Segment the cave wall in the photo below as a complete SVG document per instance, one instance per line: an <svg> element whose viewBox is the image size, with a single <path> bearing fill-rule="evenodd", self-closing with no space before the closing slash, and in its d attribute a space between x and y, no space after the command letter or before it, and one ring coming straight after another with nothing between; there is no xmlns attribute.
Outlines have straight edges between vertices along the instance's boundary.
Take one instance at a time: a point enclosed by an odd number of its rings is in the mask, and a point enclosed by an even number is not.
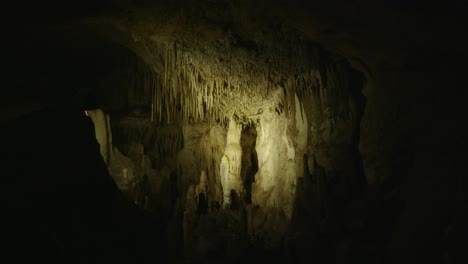
<svg viewBox="0 0 468 264"><path fill-rule="evenodd" d="M177 178L181 200L186 200L186 190L200 183L200 176L205 167L210 185L219 186L216 182L219 165L215 161L224 152L224 135L216 136L215 151L191 143L182 147L179 142L189 143L194 125L210 119L212 123L200 125L206 133L214 123L221 124L235 112L247 120L255 120L260 140L267 134L258 129L269 125L261 122L263 111L271 106L261 104L280 85L287 95L282 109L272 120L291 129L287 132L265 130L278 139L273 145L282 150L298 139L294 134L294 125L285 124L298 115L297 105L303 105L309 127L304 161L300 159L302 149L294 147L296 165L295 172L296 187L283 193L296 193L291 217L294 224L301 213L295 207L304 208L317 226L325 218L327 225L317 230L334 230L349 219L356 221L356 226L346 230L361 230L363 223L371 227L363 251L369 250L369 255L392 256L397 263L408 253L414 257L421 255L429 246L431 254L425 256L437 256L460 249L445 249L464 232L463 223L466 218L463 171L466 128L459 120L464 120L464 99L466 94L463 78L466 40L460 39L462 4L443 3L439 6L395 2L383 4L364 1L349 3L335 0L326 2L294 3L284 5L279 1L239 1L233 3L205 1L196 7L186 7L184 2L155 4L118 2L112 12L85 18L84 23L114 28L128 37L113 38L145 61L145 73L148 77L119 80L112 77L128 73L126 69L107 72L107 87L118 85L125 96L110 100L109 106L139 113L157 123L187 121L191 124L181 133L180 127L168 132L158 124L145 124L135 130L149 136L131 136L137 145L142 144L156 167L165 167L171 175L177 160L173 154L184 148L181 158L194 166L182 170L177 175L191 175ZM45 42L34 49L28 44L56 38L57 31L41 35L43 27L19 29L12 39L25 40L16 47L7 44L5 50L16 51L6 61L15 66L6 83L11 89L2 97L8 118L54 101L69 102L76 89L61 89L81 78L88 65L98 65L91 75L99 79L110 64L93 64L94 54L111 54L105 60L112 61L117 56L105 47L86 55L85 48L94 45L69 44L81 38L80 34L68 38L62 47L74 47L81 52L65 51L59 47L65 42ZM349 252L350 238L331 235L327 243L337 243L343 252ZM209 187L211 200L221 201L219 187ZM361 77L346 73L347 63L362 73ZM118 142L126 155L130 150L130 142ZM303 39L315 44L313 49L303 48ZM170 147L161 143L166 137L177 143ZM312 85L313 89L298 89L300 82ZM35 53L42 49L60 51L49 57L49 52ZM343 219L341 223L334 224L327 215ZM124 125L115 134L133 131ZM61 76L38 74L35 68ZM326 66L328 61L332 65L344 65L341 70ZM194 153L210 153L204 158L195 158ZM52 61L47 70L41 69L44 61ZM60 24L70 21L56 20L51 16L49 21ZM150 84L131 85L131 79ZM338 88L328 89L333 81L339 82ZM269 153L261 150L257 154L260 159ZM340 209L330 213L326 210L339 205ZM253 98L247 103L241 103L244 96ZM121 98L133 98L134 106ZM341 202L356 196L357 202ZM33 67L25 67L24 61L33 62ZM367 200L358 196L359 192L368 195ZM353 87L343 88L342 83L351 83ZM209 142L214 139L208 136L200 136ZM293 167L274 165L291 171ZM258 140L255 145L262 146L266 142ZM233 100L221 100L225 96L232 96ZM206 96L215 90L217 97ZM376 241L378 249L368 246ZM169 148L172 155L162 156ZM243 87L251 87L238 96ZM193 142L200 142L200 137L194 137ZM144 91L136 99L141 86ZM339 72L323 79L330 72ZM289 121L283 120L281 115L288 116ZM366 212L370 215L360 223ZM256 198L257 204L266 199ZM146 133L155 127L157 132ZM308 201L316 207L308 208ZM350 210L353 217L345 217ZM289 143L284 143L282 132ZM410 245L419 245L414 251ZM266 170L262 166L259 176Z"/></svg>
<svg viewBox="0 0 468 264"><path fill-rule="evenodd" d="M299 101L296 96L295 107L295 116L289 119L284 112L279 113L273 109L268 109L257 125L257 138L255 147L258 159L258 171L254 178L251 191L252 199L252 207L260 207L260 212L256 211L250 211L251 215L247 217L252 218L261 219L259 220L250 222L249 233L252 237L261 236L273 236L273 238L268 238L269 242L275 243L283 236L285 236L291 219L294 203L296 186L296 182L299 177L303 177L303 156L306 151L308 127L306 114ZM275 93L273 97L281 103L284 98L283 90L279 89Z"/></svg>
<svg viewBox="0 0 468 264"><path fill-rule="evenodd" d="M183 126L184 142L184 148L177 153L177 165L179 185L181 199L185 198L185 194L190 186L199 184L200 178L203 170L206 175L208 180L208 189L206 195L210 206L218 205L222 204L222 196L220 169L222 158L226 144L226 128L218 125L196 124Z"/></svg>
<svg viewBox="0 0 468 264"><path fill-rule="evenodd" d="M385 214L392 231L388 234L390 242L388 248L392 261L397 262L407 259L419 259L422 255L424 259L440 258L445 253L450 259L463 261L467 259L460 249L460 245L455 241L466 235L466 230L457 222L466 218L465 195L466 183L461 177L464 154L459 151L466 145L466 138L459 133L465 133L467 127L454 121L461 112L459 98L451 98L452 89L458 90L459 85L464 82L460 79L459 70L455 65L436 63L434 67L428 68L418 63L418 68L413 70L393 69L380 72L375 84L383 89L376 89L372 96L372 102L364 117L362 126L363 138L360 148L363 158L366 174L376 193L375 197L383 202ZM379 112L379 117L374 115ZM431 253L426 252L431 248ZM452 228L458 231L452 232Z"/></svg>
<svg viewBox="0 0 468 264"><path fill-rule="evenodd" d="M217 225L223 233L232 228L230 221L245 221L245 236L263 243L263 247L281 249L283 240L294 231L289 230L294 212L305 208L295 207L296 193L298 181L305 177L322 177L325 184L319 187L327 191L320 192L321 206L330 210L321 217L333 219L338 223L327 228L338 228L348 219L338 220L351 202L357 197L353 195L365 187L357 145L359 141L359 125L364 105L361 89L365 80L342 59L303 39L301 34L285 25L276 25L281 33L265 33L260 39L246 40L234 32L220 33L221 42L188 43L194 36L187 34L176 41L161 36L149 38L140 34L134 45L144 45L154 60L141 64L144 68L132 74L144 81L126 88L112 90L114 97L127 99L127 114L119 116L115 130L122 135L121 148L131 142L144 145L144 152L151 153L153 166L164 166L176 180L177 195L173 194L172 205L176 219L182 222L185 246L202 246L195 237L207 237L203 228L212 216L228 217L227 223ZM246 182L242 182L242 160L241 131L245 126L255 126L257 131L255 151L259 169L251 181L250 200L246 200ZM175 131L180 130L183 137L167 137L164 126L175 122ZM173 148L153 148L150 138L155 138L164 145L173 144ZM198 219L201 203L206 203L208 219ZM234 211L225 215L227 211L218 209L221 204ZM138 98L146 98L143 108L138 106ZM232 204L232 193L240 203ZM195 254L191 249L186 249L186 254ZM226 75L223 69L229 69L230 74ZM309 192L314 190L306 189L299 192ZM125 105L117 101L114 105ZM209 240L218 239L210 235Z"/></svg>

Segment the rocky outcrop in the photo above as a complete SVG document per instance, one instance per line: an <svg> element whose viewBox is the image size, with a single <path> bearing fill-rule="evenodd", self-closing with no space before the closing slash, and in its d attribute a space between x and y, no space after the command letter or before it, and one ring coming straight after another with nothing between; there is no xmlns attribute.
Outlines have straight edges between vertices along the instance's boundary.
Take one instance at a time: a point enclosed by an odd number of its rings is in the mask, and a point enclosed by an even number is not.
<svg viewBox="0 0 468 264"><path fill-rule="evenodd" d="M131 160L120 153L121 152L112 145L112 134L110 126L110 120L109 115L104 113L100 108L96 110L87 110L86 115L90 117L94 124L95 128L96 138L100 146L101 155L106 163L110 174L114 179L118 187L124 192L128 192L135 187L137 179L136 170L135 166Z"/></svg>
<svg viewBox="0 0 468 264"><path fill-rule="evenodd" d="M98 142L100 146L101 155L106 162L107 167L110 174L119 188L123 192L138 205L148 210L158 210L164 214L168 214L171 210L171 169L164 165L160 170L153 169L151 158L145 154L145 150L143 144L134 143L128 144L126 155L122 154L118 148L112 144L112 134L109 115L105 113L101 108L96 110L87 110L86 115L90 117L94 124L96 136Z"/></svg>
<svg viewBox="0 0 468 264"><path fill-rule="evenodd" d="M222 158L226 143L226 131L222 126L205 124L189 124L182 127L184 139L184 147L177 154L177 161L178 189L184 194L190 185L197 185L200 179L200 175L204 172L206 176L206 184L208 191L207 197L210 207L222 204L222 193L220 171L221 158Z"/></svg>

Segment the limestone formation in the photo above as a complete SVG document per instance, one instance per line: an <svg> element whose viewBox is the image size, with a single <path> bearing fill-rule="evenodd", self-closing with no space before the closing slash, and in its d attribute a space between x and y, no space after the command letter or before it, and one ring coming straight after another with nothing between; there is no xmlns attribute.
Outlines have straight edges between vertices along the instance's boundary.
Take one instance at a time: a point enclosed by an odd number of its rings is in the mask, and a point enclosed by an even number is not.
<svg viewBox="0 0 468 264"><path fill-rule="evenodd" d="M231 199L234 198L243 201L245 192L241 176L242 156L242 149L240 144L241 134L241 126L235 122L233 118L230 119L227 135L227 144L221 162L220 169L221 183L223 190L223 206L227 207L232 203Z"/></svg>
<svg viewBox="0 0 468 264"><path fill-rule="evenodd" d="M110 131L110 125L109 116L104 113L100 108L95 110L86 110L85 114L90 117L94 124L95 128L96 138L100 146L100 151L103 158L107 165L109 164L112 150L112 137Z"/></svg>
<svg viewBox="0 0 468 264"><path fill-rule="evenodd" d="M109 115L105 113L102 109L97 109L95 110L87 110L85 114L90 117L94 124L95 128L96 138L100 146L101 155L106 163L110 174L120 189L125 192L130 192L135 189L139 181L137 173L137 168L134 163L129 158L125 156L116 148L112 145L112 134L110 126L110 120ZM139 201L134 196L135 202Z"/></svg>
<svg viewBox="0 0 468 264"><path fill-rule="evenodd" d="M468 263L468 259L454 260L465 251L463 241L467 236L466 157L466 97L465 80L468 39L465 35L466 1L441 1L437 3L408 1L274 0L140 0L76 1L71 5L47 1L7 1L2 16L2 51L3 72L0 120L23 121L33 117L28 111L59 109L71 116L58 118L48 125L83 119L82 112L90 107L88 114L95 126L95 134L104 164L97 157L89 168L106 166L119 189L140 208L170 227L172 263L273 263L381 263L424 263L436 260L442 263ZM77 169L67 165L71 134L67 129L27 131L22 126L19 140L13 131L0 139L17 145L18 167L5 174L7 200L13 205L34 204L36 190L60 190L59 198L69 195L67 186L42 183L42 177L26 178L38 183L19 191L29 198L9 192L9 182L22 179L8 175L22 175L59 168L56 180ZM68 233L68 220L75 221L75 211L61 212L67 205L54 201L31 207L36 215L46 216L46 212L62 217L38 227L31 221L11 230L26 230L22 236L14 234L4 244L17 240L20 251L27 242L33 249L44 240L48 246L41 254L70 253L74 258L80 246L66 243L81 243L87 235L77 228ZM60 142L63 146L53 150L68 154L63 156L37 157L57 142L40 142L44 139ZM97 243L96 252L118 252L106 243ZM28 231L39 231L40 243L29 238ZM74 160L89 155L70 151ZM22 215L22 208L3 217ZM30 151L35 142L44 149ZM72 180L77 187L85 177ZM70 238L70 234L84 234L82 238ZM125 263L139 262L131 256ZM77 262L103 262L84 259ZM98 235L91 240L102 242Z"/></svg>
<svg viewBox="0 0 468 264"><path fill-rule="evenodd" d="M195 189L195 193L198 198L198 194L199 195L203 193L206 196L208 193L208 183L206 173L204 170L202 170L200 175L200 179L198 185L196 185Z"/></svg>

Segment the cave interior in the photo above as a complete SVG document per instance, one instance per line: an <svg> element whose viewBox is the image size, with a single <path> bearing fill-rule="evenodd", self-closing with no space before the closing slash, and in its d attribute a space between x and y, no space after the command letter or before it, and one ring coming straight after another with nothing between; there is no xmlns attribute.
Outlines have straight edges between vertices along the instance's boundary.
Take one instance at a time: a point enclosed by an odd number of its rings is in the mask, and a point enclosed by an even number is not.
<svg viewBox="0 0 468 264"><path fill-rule="evenodd" d="M344 1L153 0L49 1L19 1L6 3L2 20L2 94L1 98L2 242L1 257L22 264L31 260L66 263L256 263L468 263L466 151L465 78L468 41L464 35L466 3L454 0L436 4L395 1L384 3L364 0Z"/></svg>

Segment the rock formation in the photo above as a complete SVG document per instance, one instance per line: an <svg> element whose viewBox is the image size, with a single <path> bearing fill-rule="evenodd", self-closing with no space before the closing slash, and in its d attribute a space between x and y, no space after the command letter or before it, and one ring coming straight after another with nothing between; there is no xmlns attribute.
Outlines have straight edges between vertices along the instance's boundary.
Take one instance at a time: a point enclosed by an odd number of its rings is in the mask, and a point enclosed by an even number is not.
<svg viewBox="0 0 468 264"><path fill-rule="evenodd" d="M228 208L231 203L236 202L231 199L238 199L237 203L243 200L245 192L241 176L242 156L242 149L240 143L242 129L240 125L236 124L235 120L231 117L227 133L226 147L221 162L220 169L221 183L223 190L223 206Z"/></svg>
<svg viewBox="0 0 468 264"><path fill-rule="evenodd" d="M3 77L0 120L15 120L33 110L69 106L85 110L90 95L100 109L86 111L94 124L101 157L117 187L141 209L162 219L167 224L171 262L237 263L242 261L300 263L354 262L375 263L430 262L453 263L465 250L456 241L466 237L466 182L464 178L466 141L464 76L467 40L463 39L465 12L463 1L418 4L401 1L382 3L367 0L291 1L208 0L148 1L111 0L100 3L84 0L72 5L45 2L29 6L23 1L6 2L2 31L6 38L1 44L10 71ZM37 164L41 157L19 155L22 165ZM44 135L32 130L21 135L38 143ZM51 190L39 181L31 181L45 190ZM48 139L61 136L58 128ZM68 164L65 156L55 165ZM59 140L67 148L67 140ZM54 232L44 232L53 238Z"/></svg>

